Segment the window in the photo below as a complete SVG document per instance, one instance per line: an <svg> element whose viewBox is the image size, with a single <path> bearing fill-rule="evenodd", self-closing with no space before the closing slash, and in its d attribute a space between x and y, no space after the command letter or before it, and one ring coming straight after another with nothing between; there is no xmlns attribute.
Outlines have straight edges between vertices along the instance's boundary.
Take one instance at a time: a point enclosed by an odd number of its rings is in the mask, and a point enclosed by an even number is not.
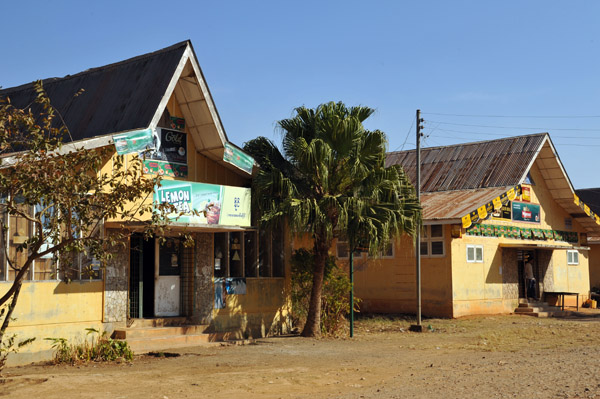
<svg viewBox="0 0 600 399"><path fill-rule="evenodd" d="M280 224L270 229L261 229L259 232L259 238L258 277L283 277L285 268L284 257L284 246L285 234L283 225Z"/></svg>
<svg viewBox="0 0 600 399"><path fill-rule="evenodd" d="M579 263L579 255L578 251L574 250L567 250L567 264L572 265L578 265Z"/></svg>
<svg viewBox="0 0 600 399"><path fill-rule="evenodd" d="M444 226L439 224L437 225L429 225L423 226L422 232L421 234L420 251L421 256L438 257L442 257L445 255L444 246Z"/></svg>
<svg viewBox="0 0 600 399"><path fill-rule="evenodd" d="M483 245L467 245L466 248L467 258L467 262L470 263L483 263Z"/></svg>
<svg viewBox="0 0 600 399"><path fill-rule="evenodd" d="M279 226L272 230L268 230L222 233L214 233L214 277L283 277L285 268L284 255L284 240L283 229Z"/></svg>

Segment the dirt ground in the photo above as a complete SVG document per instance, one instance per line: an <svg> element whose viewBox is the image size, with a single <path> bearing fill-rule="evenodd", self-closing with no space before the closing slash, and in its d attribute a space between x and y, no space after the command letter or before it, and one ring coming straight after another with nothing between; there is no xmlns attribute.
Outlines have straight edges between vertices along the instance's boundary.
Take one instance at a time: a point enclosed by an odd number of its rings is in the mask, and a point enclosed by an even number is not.
<svg viewBox="0 0 600 399"><path fill-rule="evenodd" d="M356 324L355 339L308 339L297 337L264 338L247 345L215 345L174 350L162 353L163 357L137 356L132 363L97 363L82 365L37 365L6 369L0 379L0 398L126 398L163 399L212 397L253 398L490 398L600 398L600 313L566 319L540 319L519 315L476 317L454 320L424 320L425 333L408 332L408 327L412 322L403 318L362 317Z"/></svg>

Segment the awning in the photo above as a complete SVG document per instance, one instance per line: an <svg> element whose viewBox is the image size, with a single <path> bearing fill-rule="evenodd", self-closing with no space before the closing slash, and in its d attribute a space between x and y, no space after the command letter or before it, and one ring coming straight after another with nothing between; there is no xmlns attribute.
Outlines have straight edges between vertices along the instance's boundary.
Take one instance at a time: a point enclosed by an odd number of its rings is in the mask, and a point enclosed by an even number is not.
<svg viewBox="0 0 600 399"><path fill-rule="evenodd" d="M503 248L529 249L540 249L563 250L579 250L588 251L591 249L586 246L574 246L555 244L533 243L500 243L499 246Z"/></svg>

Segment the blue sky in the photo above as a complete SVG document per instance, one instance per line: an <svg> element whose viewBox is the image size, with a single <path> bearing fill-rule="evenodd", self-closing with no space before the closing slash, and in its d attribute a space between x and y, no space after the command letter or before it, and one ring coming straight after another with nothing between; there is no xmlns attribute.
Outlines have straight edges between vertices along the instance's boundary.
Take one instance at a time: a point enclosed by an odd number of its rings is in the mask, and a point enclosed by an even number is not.
<svg viewBox="0 0 600 399"><path fill-rule="evenodd" d="M369 129L381 129L388 135L389 150L412 149L415 144L413 123L416 109L421 109L426 120L424 146L445 145L548 131L575 188L600 187L598 152L600 148L600 23L600 2L516 1L493 2L471 1L255 1L111 1L93 2L57 1L1 2L0 47L0 87L11 87L40 78L60 77L156 50L187 39L191 39L230 140L238 145L261 134L277 141L275 121L292 116L294 107L302 105L310 107L332 100L352 105L367 105L377 110L367 123Z"/></svg>

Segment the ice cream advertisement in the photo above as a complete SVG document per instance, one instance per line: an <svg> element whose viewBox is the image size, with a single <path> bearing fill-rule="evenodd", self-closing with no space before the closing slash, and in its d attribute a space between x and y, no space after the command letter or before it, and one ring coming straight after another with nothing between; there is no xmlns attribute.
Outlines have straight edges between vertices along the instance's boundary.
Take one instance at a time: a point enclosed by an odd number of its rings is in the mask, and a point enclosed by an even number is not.
<svg viewBox="0 0 600 399"><path fill-rule="evenodd" d="M156 203L168 203L174 205L178 212L169 215L178 222L183 223L197 224L220 225L251 226L250 211L251 196L249 188L215 185L211 184L187 182L168 180L163 180L160 187L156 187L154 199ZM194 209L198 214L193 214Z"/></svg>

